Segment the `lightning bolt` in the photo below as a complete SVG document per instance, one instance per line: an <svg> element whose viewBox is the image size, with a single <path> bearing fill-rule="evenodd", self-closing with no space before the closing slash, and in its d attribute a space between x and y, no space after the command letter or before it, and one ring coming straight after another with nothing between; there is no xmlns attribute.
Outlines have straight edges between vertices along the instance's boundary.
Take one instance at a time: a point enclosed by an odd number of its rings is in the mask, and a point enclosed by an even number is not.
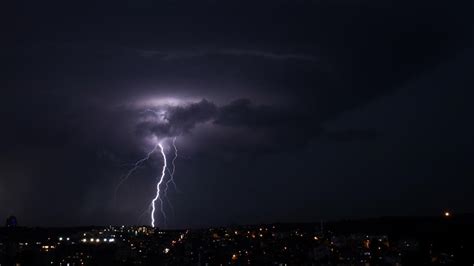
<svg viewBox="0 0 474 266"><path fill-rule="evenodd" d="M156 194L151 203L152 208L151 217L151 226L155 228L155 215L156 207L155 205L157 200L159 200L161 204L161 211L164 218L166 219L166 216L163 209L163 202L161 198L160 197L160 187L164 179L166 174L167 164L167 160L162 143L163 142L159 142L158 145L160 149L163 160L163 167L161 173L161 175L158 180L159 180L156 186Z"/></svg>
<svg viewBox="0 0 474 266"><path fill-rule="evenodd" d="M153 199L150 205L151 209L152 209L151 214L151 223L152 227L155 227L155 222L156 200L160 201L160 207L161 213L164 219L165 224L166 222L166 215L164 210L163 201L160 195L160 188L165 178L166 174L166 169L168 169L167 160L163 145L164 140L157 143L153 148L153 149L148 152L145 157L139 160L134 163L132 168L127 172L127 174L122 177L120 181L117 185L115 189L115 198L120 187L144 162L149 160L152 154L159 148L163 159L163 167L160 175L158 179L157 177L158 182L156 186L156 195ZM144 215L148 211L145 211L140 217ZM166 185L171 181L167 180ZM177 158L173 158L173 166L174 164L174 160ZM170 204L171 207L171 203L168 201ZM174 175L174 169L173 172Z"/></svg>
<svg viewBox="0 0 474 266"><path fill-rule="evenodd" d="M165 198L167 195L167 191L170 183L173 184L174 187L177 192L178 190L177 186L174 180L174 175L176 167L175 164L175 160L177 159L178 155L178 150L175 143L176 141L176 137L174 137L173 140L172 145L174 149L174 156L171 163L172 167L172 170L167 169L170 177L166 183L165 184L164 194Z"/></svg>
<svg viewBox="0 0 474 266"><path fill-rule="evenodd" d="M171 162L172 168L171 166L171 171L168 166L167 170L170 177L165 183L165 185L163 191L163 197L167 202L172 212L173 216L174 216L175 211L173 206L170 200L169 199L168 194L169 184L172 183L174 187L175 191L179 191L175 182L174 181L174 175L176 167L175 164L175 160L177 159L178 155L178 150L175 143L177 138L178 137L174 137L172 143L172 145L174 149L174 156Z"/></svg>
<svg viewBox="0 0 474 266"><path fill-rule="evenodd" d="M115 189L115 199L116 199L119 188L144 162L150 159L152 154L156 152L159 147L163 162L161 173L157 178L156 191L155 197L152 200L148 208L151 208L151 226L155 227L156 222L155 215L157 207L156 204L158 200L160 204L160 209L163 219L163 223L165 227L167 219L164 206L164 200L165 198L174 214L174 209L167 195L170 184L173 184L175 191L179 191L174 180L174 176L176 168L175 162L178 156L178 150L176 146L176 141L177 137L174 137L172 141L172 145L174 149L174 156L171 162L171 171L169 166L165 150L163 145L168 138L163 139L156 144L151 151L149 151L145 157L137 161L129 171L120 180ZM159 120L166 121L166 117L164 112L159 112L151 109L147 109L142 112L147 113L149 112L155 115ZM146 209L138 219L148 212ZM166 180L166 175L167 171L170 179ZM162 190L162 185L164 186Z"/></svg>
<svg viewBox="0 0 474 266"><path fill-rule="evenodd" d="M172 144L174 149L174 157L172 161L172 170L170 174L170 178L166 184L172 183L176 191L178 191L177 186L174 180L174 175L176 167L175 164L175 160L177 159L178 155L178 150L175 143L176 141L176 137L174 137L173 140Z"/></svg>

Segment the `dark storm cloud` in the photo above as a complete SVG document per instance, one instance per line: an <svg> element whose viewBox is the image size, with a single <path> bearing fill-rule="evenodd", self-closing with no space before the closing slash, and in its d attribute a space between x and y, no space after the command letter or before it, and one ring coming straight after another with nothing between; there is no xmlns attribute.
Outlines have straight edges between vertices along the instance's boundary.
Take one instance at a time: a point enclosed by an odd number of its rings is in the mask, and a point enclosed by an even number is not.
<svg viewBox="0 0 474 266"><path fill-rule="evenodd" d="M218 115L215 120L215 124L227 126L240 126L253 128L277 126L283 124L290 126L292 124L299 125L304 119L304 115L293 109L294 108L263 105L256 105L249 99L238 99L224 106L220 107Z"/></svg>
<svg viewBox="0 0 474 266"><path fill-rule="evenodd" d="M262 137L259 141L261 145L251 142L251 151L256 152L260 149L266 152L271 151L297 150L304 149L311 139L323 136L331 140L340 141L369 140L375 139L378 134L374 129L326 129L323 124L331 116L321 116L312 112L308 107L272 105L255 104L249 99L239 99L220 107L213 122L216 125L231 128L242 128L248 130L251 135L256 133ZM238 149L242 150L242 143L238 143ZM228 143L226 147L232 149L236 149L231 147Z"/></svg>
<svg viewBox="0 0 474 266"><path fill-rule="evenodd" d="M199 102L177 106L162 106L140 111L142 115L136 129L139 136L155 135L159 138L186 135L190 134L195 127L201 123L209 122L212 126L208 132L212 146L219 147L221 151L250 151L254 153L295 149L301 149L308 141L321 133L320 121L303 109L291 106L257 104L246 98L242 98L220 106L203 99ZM227 138L212 140L214 135L219 135L220 130L241 132L239 137L239 142L231 141ZM235 135L230 133L229 137Z"/></svg>
<svg viewBox="0 0 474 266"><path fill-rule="evenodd" d="M309 113L303 108L295 106L269 105L256 104L247 99L240 99L221 107L217 116L213 123L217 127L227 131L235 130L236 134L228 134L228 136L209 140L216 147L220 147L221 151L248 154L267 154L302 150L312 138L316 137L321 133L320 122L314 115Z"/></svg>
<svg viewBox="0 0 474 266"><path fill-rule="evenodd" d="M293 106L267 105L253 103L250 99L242 98L221 106L216 105L204 99L199 102L177 106L167 106L161 107L163 111L161 114L154 109L141 110L142 115L136 129L139 136L153 135L159 138L192 134L192 130L199 124L209 122L215 126L207 133L212 138L206 141L217 147L210 150L229 152L235 151L257 153L277 152L304 149L311 139L321 136L334 141L350 141L373 140L380 134L373 129L325 129L322 124L325 120L303 109ZM212 140L213 136L221 134L215 127L221 127L225 130L233 130L241 133L237 136L230 133L229 138L239 137L239 141L231 141L227 138Z"/></svg>

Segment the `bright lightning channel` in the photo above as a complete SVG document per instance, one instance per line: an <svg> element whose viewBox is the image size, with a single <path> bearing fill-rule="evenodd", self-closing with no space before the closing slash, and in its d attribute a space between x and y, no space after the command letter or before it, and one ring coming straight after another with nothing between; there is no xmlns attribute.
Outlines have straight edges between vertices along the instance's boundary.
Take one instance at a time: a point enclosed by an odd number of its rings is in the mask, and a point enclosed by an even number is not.
<svg viewBox="0 0 474 266"><path fill-rule="evenodd" d="M171 162L172 168L171 166L171 170L168 169L168 170L170 177L166 183L165 184L164 194L165 196L167 195L167 191L170 183L173 184L175 190L178 191L177 186L174 180L174 175L176 167L175 164L175 160L177 159L178 155L178 150L175 143L176 141L176 137L174 137L172 143L172 145L174 149L174 156Z"/></svg>
<svg viewBox="0 0 474 266"><path fill-rule="evenodd" d="M159 146L163 161L163 167L156 186L156 195L152 200L150 205L152 210L151 211L151 226L155 228L155 223L156 201L160 201L160 209L166 227L166 214L164 208L164 203L163 198L166 199L173 213L174 209L172 205L167 196L168 189L170 183L173 184L175 191L179 191L174 180L174 175L176 167L175 162L178 156L178 150L176 146L176 137L174 137L172 143L174 150L174 156L171 162L171 170L169 169L166 154L164 150L163 144L165 140L158 142L153 148L145 157L137 161L133 166L127 173L126 175L121 178L115 189L115 199L116 199L119 188L145 161L149 160L152 154L155 153ZM162 120L166 120L164 112L161 112L150 109L143 110L144 113L149 112L154 114L158 119ZM161 196L161 187L166 177L166 171L168 171L170 177L164 184L163 192ZM140 217L147 212L146 210Z"/></svg>
<svg viewBox="0 0 474 266"><path fill-rule="evenodd" d="M155 228L155 212L156 208L155 204L157 200L160 200L161 204L161 211L164 217L165 217L165 215L163 209L163 202L160 197L160 187L163 181L166 174L167 164L166 154L165 154L162 142L159 142L158 145L160 148L161 153L163 160L163 166L160 178L156 186L156 194L151 203L152 208L151 217L151 226Z"/></svg>
<svg viewBox="0 0 474 266"><path fill-rule="evenodd" d="M178 190L177 186L174 180L174 175L176 167L175 164L175 160L177 159L178 155L178 150L176 146L176 141L177 137L173 137L172 145L174 149L174 156L171 162L172 167L170 171L169 166L167 169L169 177L169 178L165 183L163 191L163 199L165 199L169 206L173 215L175 214L174 208L168 196L168 191L170 183L172 183L176 192Z"/></svg>

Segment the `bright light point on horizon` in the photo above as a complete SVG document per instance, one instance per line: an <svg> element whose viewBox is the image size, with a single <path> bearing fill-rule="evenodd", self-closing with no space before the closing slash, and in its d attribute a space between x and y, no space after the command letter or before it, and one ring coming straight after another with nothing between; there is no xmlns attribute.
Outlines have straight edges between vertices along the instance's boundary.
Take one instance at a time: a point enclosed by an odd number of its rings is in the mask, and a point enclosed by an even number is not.
<svg viewBox="0 0 474 266"><path fill-rule="evenodd" d="M450 217L451 215L452 214L448 211L444 212L444 214L445 217Z"/></svg>

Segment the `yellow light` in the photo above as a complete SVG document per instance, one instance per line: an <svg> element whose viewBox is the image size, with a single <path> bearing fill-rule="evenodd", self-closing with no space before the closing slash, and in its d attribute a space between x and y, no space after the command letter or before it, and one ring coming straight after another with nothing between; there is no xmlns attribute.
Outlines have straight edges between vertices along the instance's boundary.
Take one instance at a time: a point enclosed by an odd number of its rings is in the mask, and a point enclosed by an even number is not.
<svg viewBox="0 0 474 266"><path fill-rule="evenodd" d="M238 258L236 254L233 254L232 256L232 260L237 260L237 258Z"/></svg>
<svg viewBox="0 0 474 266"><path fill-rule="evenodd" d="M446 211L444 214L445 217L447 217L451 216L450 212Z"/></svg>

